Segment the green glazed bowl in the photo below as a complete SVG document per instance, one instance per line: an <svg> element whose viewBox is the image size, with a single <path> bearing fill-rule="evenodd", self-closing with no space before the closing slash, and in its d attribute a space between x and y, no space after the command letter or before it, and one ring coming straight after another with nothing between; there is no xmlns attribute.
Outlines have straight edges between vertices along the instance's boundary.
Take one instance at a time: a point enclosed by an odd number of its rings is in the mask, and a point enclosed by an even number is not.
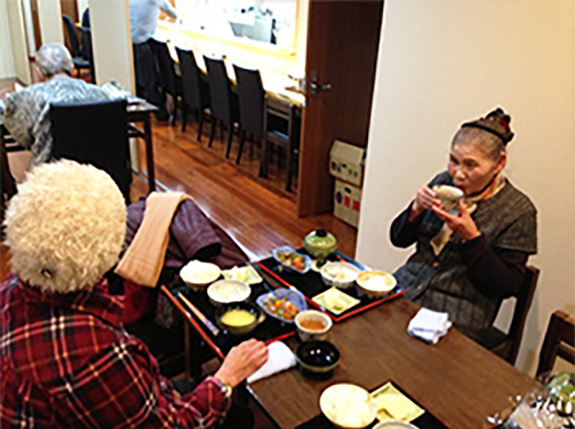
<svg viewBox="0 0 575 429"><path fill-rule="evenodd" d="M318 229L308 234L304 239L304 246L307 252L315 258L321 260L323 260L337 249L338 243L335 237L324 229Z"/></svg>

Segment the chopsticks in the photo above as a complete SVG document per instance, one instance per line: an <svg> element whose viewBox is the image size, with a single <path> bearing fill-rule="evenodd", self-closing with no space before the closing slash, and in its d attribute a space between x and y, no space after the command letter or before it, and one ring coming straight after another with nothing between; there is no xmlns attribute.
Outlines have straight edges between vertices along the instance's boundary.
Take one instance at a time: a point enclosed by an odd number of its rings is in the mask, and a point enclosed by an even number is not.
<svg viewBox="0 0 575 429"><path fill-rule="evenodd" d="M215 337L219 334L219 329L204 315L180 292L178 292L178 296L184 303L193 314L200 319L212 333Z"/></svg>
<svg viewBox="0 0 575 429"><path fill-rule="evenodd" d="M173 303L184 315L187 319L194 327L196 330L214 351L222 361L226 358L221 351L216 345L198 324L185 310L179 300L175 298L171 292L167 289L165 285L162 285L161 288L164 293Z"/></svg>

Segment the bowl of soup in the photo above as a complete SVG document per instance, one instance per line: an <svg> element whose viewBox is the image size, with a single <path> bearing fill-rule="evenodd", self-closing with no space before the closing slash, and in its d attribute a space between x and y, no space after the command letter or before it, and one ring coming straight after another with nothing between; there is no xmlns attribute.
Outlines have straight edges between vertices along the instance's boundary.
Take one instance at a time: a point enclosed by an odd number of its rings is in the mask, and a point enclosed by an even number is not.
<svg viewBox="0 0 575 429"><path fill-rule="evenodd" d="M328 315L316 310L307 310L299 313L295 318L295 322L298 329L298 335L302 341L315 340L325 340L328 332L331 328L333 324L331 319Z"/></svg>
<svg viewBox="0 0 575 429"><path fill-rule="evenodd" d="M314 378L318 376L325 377L330 377L335 368L339 365L341 356L339 351L335 345L326 341L309 341L300 343L296 350L296 359L298 364L298 368L303 374Z"/></svg>
<svg viewBox="0 0 575 429"><path fill-rule="evenodd" d="M259 322L261 315L260 309L256 306L247 302L239 302L231 304L223 305L216 310L216 318L220 326L226 331L233 335L246 335L255 329Z"/></svg>

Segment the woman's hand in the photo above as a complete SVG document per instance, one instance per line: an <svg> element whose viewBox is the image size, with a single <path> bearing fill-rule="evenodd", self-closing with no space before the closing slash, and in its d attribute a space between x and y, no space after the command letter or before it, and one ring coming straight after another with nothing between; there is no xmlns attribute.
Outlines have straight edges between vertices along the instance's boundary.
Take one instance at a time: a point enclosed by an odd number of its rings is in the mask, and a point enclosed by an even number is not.
<svg viewBox="0 0 575 429"><path fill-rule="evenodd" d="M268 360L268 350L266 345L262 342L254 339L250 339L232 348L226 357L222 365L214 376L224 383L228 383L234 388L263 365Z"/></svg>
<svg viewBox="0 0 575 429"><path fill-rule="evenodd" d="M451 230L462 238L462 240L467 241L471 240L481 235L480 231L479 231L464 202L460 199L459 204L459 213L452 215L441 208L433 205L432 209L436 215L446 223Z"/></svg>
<svg viewBox="0 0 575 429"><path fill-rule="evenodd" d="M418 191L416 197L413 201L409 218L410 222L414 220L426 210L432 210L434 207L441 208L441 203L435 192L427 186L422 186Z"/></svg>

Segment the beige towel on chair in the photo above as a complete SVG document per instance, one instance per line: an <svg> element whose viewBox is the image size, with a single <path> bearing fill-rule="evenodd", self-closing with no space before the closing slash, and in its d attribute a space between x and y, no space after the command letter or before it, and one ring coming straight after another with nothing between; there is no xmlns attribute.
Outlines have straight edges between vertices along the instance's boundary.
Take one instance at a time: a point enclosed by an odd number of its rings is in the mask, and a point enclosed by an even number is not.
<svg viewBox="0 0 575 429"><path fill-rule="evenodd" d="M155 287L163 267L166 252L169 241L169 231L172 219L179 205L183 201L192 198L184 193L175 192L161 193L154 192L147 197L143 220L132 242L116 268L115 273L126 279L138 284L150 287Z"/></svg>

